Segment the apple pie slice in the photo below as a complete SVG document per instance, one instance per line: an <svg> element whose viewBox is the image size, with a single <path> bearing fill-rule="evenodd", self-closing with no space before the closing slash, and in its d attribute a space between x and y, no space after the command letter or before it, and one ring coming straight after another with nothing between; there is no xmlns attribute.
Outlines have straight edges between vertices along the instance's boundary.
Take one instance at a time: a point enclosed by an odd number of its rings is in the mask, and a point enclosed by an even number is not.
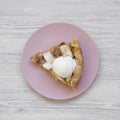
<svg viewBox="0 0 120 120"><path fill-rule="evenodd" d="M74 89L77 85L80 79L82 73L83 65L83 59L82 52L80 46L78 42L78 40L74 39L68 44L67 44L63 42L60 44L55 46L48 50L44 52L39 52L31 57L30 59L31 61L39 66L40 66L50 73L51 73L55 80L59 80L63 83L69 86Z"/></svg>

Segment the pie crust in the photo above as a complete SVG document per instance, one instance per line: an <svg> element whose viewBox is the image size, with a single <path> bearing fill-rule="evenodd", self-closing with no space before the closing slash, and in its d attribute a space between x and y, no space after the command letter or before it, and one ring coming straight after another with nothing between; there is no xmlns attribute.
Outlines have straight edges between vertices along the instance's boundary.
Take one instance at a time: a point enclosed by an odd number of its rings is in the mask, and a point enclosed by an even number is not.
<svg viewBox="0 0 120 120"><path fill-rule="evenodd" d="M44 69L50 73L51 73L51 74L55 80L60 80L60 81L68 86L69 86L73 89L75 89L77 85L80 80L81 74L82 76L83 64L83 58L82 51L79 44L77 39L72 40L69 44L68 44L64 42L60 43L60 44L53 47L48 50L43 52L39 52L35 54L30 58L31 62L35 63L36 64ZM73 58L74 60L75 58L76 65L75 69L70 77L66 78L63 78L57 75L56 74L53 70L52 68L52 64L49 63L51 63L57 58L61 56L69 56Z"/></svg>

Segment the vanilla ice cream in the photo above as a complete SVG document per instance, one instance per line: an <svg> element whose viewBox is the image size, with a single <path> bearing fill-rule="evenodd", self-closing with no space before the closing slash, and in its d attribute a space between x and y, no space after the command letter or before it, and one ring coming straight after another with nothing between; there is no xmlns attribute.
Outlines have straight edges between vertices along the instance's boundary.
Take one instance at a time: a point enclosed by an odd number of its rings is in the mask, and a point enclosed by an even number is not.
<svg viewBox="0 0 120 120"><path fill-rule="evenodd" d="M62 57L59 57L54 60L52 66L53 64L53 70L59 77L63 78L67 78L71 76L74 71L76 66L76 62L72 57L68 56L64 57L65 56L60 56Z"/></svg>

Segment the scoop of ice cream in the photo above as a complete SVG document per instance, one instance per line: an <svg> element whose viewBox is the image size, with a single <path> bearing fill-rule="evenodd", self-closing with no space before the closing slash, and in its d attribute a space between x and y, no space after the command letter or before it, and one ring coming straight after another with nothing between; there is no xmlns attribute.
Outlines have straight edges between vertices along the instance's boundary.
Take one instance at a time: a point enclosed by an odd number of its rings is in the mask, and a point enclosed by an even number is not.
<svg viewBox="0 0 120 120"><path fill-rule="evenodd" d="M64 57L65 56L63 56L56 58L53 62L53 71L59 76L63 78L67 78L71 76L74 71L76 66L76 62L75 61L72 57L68 56Z"/></svg>

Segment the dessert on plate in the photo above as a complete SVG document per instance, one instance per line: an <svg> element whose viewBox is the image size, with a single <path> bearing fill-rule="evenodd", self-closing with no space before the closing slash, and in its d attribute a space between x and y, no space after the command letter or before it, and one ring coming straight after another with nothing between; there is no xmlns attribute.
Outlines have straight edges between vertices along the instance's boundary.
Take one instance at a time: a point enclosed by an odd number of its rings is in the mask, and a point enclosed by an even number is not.
<svg viewBox="0 0 120 120"><path fill-rule="evenodd" d="M39 66L40 66L51 74L55 80L59 80L60 81L68 86L70 86L73 90L76 87L79 81L82 74L83 64L83 58L81 49L77 39L74 39L68 44L64 42L60 43L60 44L53 47L48 50L43 52L39 52L33 55L30 59L31 61Z"/></svg>

